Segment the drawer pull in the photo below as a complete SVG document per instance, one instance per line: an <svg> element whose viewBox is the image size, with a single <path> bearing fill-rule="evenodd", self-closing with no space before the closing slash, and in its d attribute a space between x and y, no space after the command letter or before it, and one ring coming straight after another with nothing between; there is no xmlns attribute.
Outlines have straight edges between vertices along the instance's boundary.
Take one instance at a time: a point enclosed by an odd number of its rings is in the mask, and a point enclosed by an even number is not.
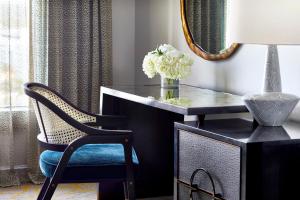
<svg viewBox="0 0 300 200"><path fill-rule="evenodd" d="M199 173L204 173L209 178L212 188L212 193L211 191L212 199L218 198L222 198L223 197L219 194L216 194L214 181L213 181L212 177L209 172L206 169L202 168L198 168L200 169L196 169L192 174L190 180L190 184L191 188L196 188L191 190L190 191L190 200L193 200L193 194L194 192L198 192L200 190L204 191L203 189L199 188L197 184L194 184L194 180L196 175Z"/></svg>

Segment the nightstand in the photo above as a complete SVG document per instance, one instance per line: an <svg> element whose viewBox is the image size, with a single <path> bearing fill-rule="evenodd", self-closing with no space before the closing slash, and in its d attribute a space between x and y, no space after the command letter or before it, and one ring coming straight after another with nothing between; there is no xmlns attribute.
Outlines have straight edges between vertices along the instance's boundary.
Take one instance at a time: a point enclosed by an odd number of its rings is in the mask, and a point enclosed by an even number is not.
<svg viewBox="0 0 300 200"><path fill-rule="evenodd" d="M226 119L222 120L207 120L201 125L197 122L193 122L175 123L174 180L174 200L198 199L253 200L277 200L300 199L297 189L300 188L300 134L287 132L285 128L281 127L254 127L251 122L241 119Z"/></svg>

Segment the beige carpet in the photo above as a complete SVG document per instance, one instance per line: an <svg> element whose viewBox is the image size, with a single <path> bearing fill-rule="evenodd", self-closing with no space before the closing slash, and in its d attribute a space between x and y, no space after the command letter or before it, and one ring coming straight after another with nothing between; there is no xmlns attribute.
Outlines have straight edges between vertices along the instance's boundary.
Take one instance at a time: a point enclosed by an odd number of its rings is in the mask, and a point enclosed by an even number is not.
<svg viewBox="0 0 300 200"><path fill-rule="evenodd" d="M56 190L52 199L55 200L86 200L84 199L92 200L97 199L97 188L96 184L60 184ZM36 199L39 192L41 186L33 185L23 185L21 186L4 188L0 188L0 199L3 200L34 200Z"/></svg>
<svg viewBox="0 0 300 200"><path fill-rule="evenodd" d="M95 184L60 184L56 190L52 199L53 200L96 200L97 198L97 185ZM41 186L39 185L33 185L29 184L27 185L18 186L16 187L0 188L0 200L34 200L36 199L39 192ZM173 198L169 197L162 197L160 198L155 198L155 199L156 200L170 200ZM144 199L145 200L154 200L154 199Z"/></svg>

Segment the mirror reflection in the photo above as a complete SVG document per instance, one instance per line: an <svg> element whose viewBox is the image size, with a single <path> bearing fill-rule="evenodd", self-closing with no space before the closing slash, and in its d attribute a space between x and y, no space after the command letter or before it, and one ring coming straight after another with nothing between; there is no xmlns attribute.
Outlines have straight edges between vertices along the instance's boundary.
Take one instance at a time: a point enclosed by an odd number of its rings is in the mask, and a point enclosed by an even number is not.
<svg viewBox="0 0 300 200"><path fill-rule="evenodd" d="M213 54L218 54L230 47L231 45L226 42L227 7L227 0L185 0L187 24L195 44L201 49L206 52Z"/></svg>

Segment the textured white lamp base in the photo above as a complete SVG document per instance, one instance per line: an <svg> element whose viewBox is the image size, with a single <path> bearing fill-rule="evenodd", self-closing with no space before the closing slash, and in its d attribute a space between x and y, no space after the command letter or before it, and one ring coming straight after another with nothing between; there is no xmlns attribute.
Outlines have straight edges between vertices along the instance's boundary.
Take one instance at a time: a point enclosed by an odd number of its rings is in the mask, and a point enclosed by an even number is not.
<svg viewBox="0 0 300 200"><path fill-rule="evenodd" d="M279 62L277 46L275 45L268 45L267 57L266 62L264 78L264 85L263 92L280 92L282 91L281 84L281 79Z"/></svg>
<svg viewBox="0 0 300 200"><path fill-rule="evenodd" d="M286 120L294 108L298 104L299 98L295 95L278 92L269 92L264 94L252 95L247 95L243 97L244 100L247 107L259 124L265 126L281 126Z"/></svg>
<svg viewBox="0 0 300 200"><path fill-rule="evenodd" d="M281 92L281 80L279 63L277 45L269 45L268 47L266 64L264 82L263 93L261 94L244 96L243 98L248 109L260 125L267 126L281 126L285 122L292 111L297 104L299 100L297 96Z"/></svg>

